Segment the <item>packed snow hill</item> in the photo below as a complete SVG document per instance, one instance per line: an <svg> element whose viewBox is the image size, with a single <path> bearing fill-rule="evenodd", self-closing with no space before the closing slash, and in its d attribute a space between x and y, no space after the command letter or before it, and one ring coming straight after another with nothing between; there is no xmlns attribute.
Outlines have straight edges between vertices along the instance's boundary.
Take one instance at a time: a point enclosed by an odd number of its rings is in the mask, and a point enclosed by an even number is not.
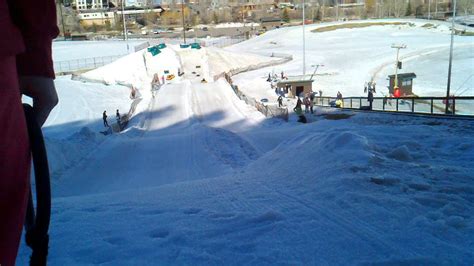
<svg viewBox="0 0 474 266"><path fill-rule="evenodd" d="M131 54L111 64L83 74L73 80L70 76L57 79L60 104L53 112L44 129L52 168L53 203L49 259L50 265L223 265L251 264L256 265L292 264L329 265L365 264L388 265L472 265L474 261L474 133L474 121L317 109L309 125L267 118L253 107L240 100L222 76L223 72L244 72L232 78L252 97L270 98L268 89L260 86L271 69L301 72L296 38L300 38L301 26L269 32L259 37L225 49L210 48L194 49L169 45L154 56L146 50ZM98 132L103 130L101 115L105 109L112 118L117 108L122 113L133 113L128 126L123 132L105 136ZM444 32L419 26L400 29L386 26L410 36L421 50L425 44L447 36ZM379 42L374 43L384 59L362 60L358 71L367 75L387 60L392 51L384 46L392 41L381 35ZM349 34L366 35L373 41L385 28L374 27L326 32L329 36L317 37L319 43L329 42L325 38L342 38ZM308 55L316 61L318 55L327 56L325 72L348 71L349 66L329 60L335 50L328 45L317 48ZM27 265L29 251L23 243L17 260L19 265ZM270 52L294 55L294 60L283 64L280 58L268 57ZM155 74L165 79L156 91L150 86ZM332 84L330 75L317 77L316 89L326 76L326 84ZM135 106L136 99L130 99L132 86L138 91L139 103ZM347 74L363 83L365 76L359 77L354 71ZM455 79L462 79L462 71L453 73ZM363 46L352 46L346 42L346 47L364 50Z"/></svg>

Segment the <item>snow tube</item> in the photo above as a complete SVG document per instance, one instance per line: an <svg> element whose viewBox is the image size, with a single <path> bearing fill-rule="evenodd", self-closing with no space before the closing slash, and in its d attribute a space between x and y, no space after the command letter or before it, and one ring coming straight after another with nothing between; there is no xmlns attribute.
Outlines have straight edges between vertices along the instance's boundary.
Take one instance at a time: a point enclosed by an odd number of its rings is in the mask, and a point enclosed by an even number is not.
<svg viewBox="0 0 474 266"><path fill-rule="evenodd" d="M191 45L191 49L201 49L201 47L199 43L192 43Z"/></svg>
<svg viewBox="0 0 474 266"><path fill-rule="evenodd" d="M28 133L35 174L37 207L35 212L31 190L29 194L28 205L25 221L25 226L26 232L25 237L26 243L32 250L32 254L30 258L30 265L46 265L48 252L49 238L48 234L50 221L51 209L51 198L50 177L46 150L41 129L36 120L33 109L30 105L24 104L23 106L27 123Z"/></svg>

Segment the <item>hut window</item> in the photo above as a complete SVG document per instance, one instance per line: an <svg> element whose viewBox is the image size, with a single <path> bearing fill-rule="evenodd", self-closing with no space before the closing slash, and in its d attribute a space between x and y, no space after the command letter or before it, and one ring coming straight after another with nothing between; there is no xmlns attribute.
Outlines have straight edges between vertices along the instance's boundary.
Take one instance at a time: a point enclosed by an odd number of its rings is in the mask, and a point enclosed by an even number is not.
<svg viewBox="0 0 474 266"><path fill-rule="evenodd" d="M402 82L402 86L408 86L412 85L412 80L403 80Z"/></svg>

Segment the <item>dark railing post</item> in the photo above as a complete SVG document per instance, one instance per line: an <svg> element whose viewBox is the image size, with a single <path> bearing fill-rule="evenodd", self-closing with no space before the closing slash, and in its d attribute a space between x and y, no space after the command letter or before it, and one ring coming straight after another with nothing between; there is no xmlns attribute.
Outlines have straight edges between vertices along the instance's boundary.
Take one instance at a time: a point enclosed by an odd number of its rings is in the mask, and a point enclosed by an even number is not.
<svg viewBox="0 0 474 266"><path fill-rule="evenodd" d="M431 98L431 114L433 114L433 112L434 100L435 99Z"/></svg>
<svg viewBox="0 0 474 266"><path fill-rule="evenodd" d="M353 107L352 102L352 98L350 98L350 106L351 110Z"/></svg>
<svg viewBox="0 0 474 266"><path fill-rule="evenodd" d="M396 110L398 113L399 109L399 98L396 98Z"/></svg>
<svg viewBox="0 0 474 266"><path fill-rule="evenodd" d="M452 98L453 102L452 113L454 116L456 112L455 103L455 97Z"/></svg>
<svg viewBox="0 0 474 266"><path fill-rule="evenodd" d="M415 111L415 99L413 96L412 101L412 107L411 110L412 108L412 113L416 112Z"/></svg>
<svg viewBox="0 0 474 266"><path fill-rule="evenodd" d="M362 99L360 96L359 101L359 110L362 106Z"/></svg>

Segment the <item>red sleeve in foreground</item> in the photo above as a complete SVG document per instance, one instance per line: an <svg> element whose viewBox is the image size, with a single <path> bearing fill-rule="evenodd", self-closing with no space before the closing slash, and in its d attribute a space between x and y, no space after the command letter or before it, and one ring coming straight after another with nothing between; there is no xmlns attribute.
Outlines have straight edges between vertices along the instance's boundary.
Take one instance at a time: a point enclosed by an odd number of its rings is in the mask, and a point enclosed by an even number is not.
<svg viewBox="0 0 474 266"><path fill-rule="evenodd" d="M15 24L21 31L26 49L25 53L19 54L17 58L18 75L27 75L49 77L54 78L54 71L52 57L52 40L59 34L57 24L55 0L8 0L11 16Z"/></svg>

